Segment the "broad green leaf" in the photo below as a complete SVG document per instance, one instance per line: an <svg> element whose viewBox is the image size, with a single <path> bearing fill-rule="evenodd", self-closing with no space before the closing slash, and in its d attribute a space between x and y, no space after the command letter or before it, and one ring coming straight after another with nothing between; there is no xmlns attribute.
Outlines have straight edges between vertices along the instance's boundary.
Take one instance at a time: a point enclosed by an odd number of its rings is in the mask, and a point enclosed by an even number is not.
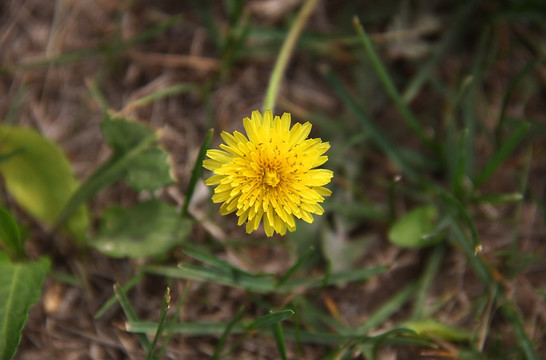
<svg viewBox="0 0 546 360"><path fill-rule="evenodd" d="M24 244L24 239L21 233L18 225L15 221L10 212L7 210L0 204L0 243L12 258L20 259L24 258L25 254L23 246Z"/></svg>
<svg viewBox="0 0 546 360"><path fill-rule="evenodd" d="M59 147L34 130L18 127L0 126L0 154L6 154L18 151L15 155L0 162L0 174L4 177L7 190L24 210L41 222L48 226L52 226L71 196L77 190L78 184L72 173L69 162ZM87 209L83 206L79 206L68 220L65 227L72 236L79 241L84 241L89 223Z"/></svg>
<svg viewBox="0 0 546 360"><path fill-rule="evenodd" d="M388 237L391 242L396 245L402 247L414 248L427 246L436 243L441 240L441 237L433 233L436 225L436 221L438 216L436 208L432 206L422 206L408 213L396 221L389 230Z"/></svg>
<svg viewBox="0 0 546 360"><path fill-rule="evenodd" d="M127 171L126 180L127 185L128 185L137 191L154 191L173 183L174 181L170 174L171 168L168 153L160 147L152 147L145 150L129 164Z"/></svg>
<svg viewBox="0 0 546 360"><path fill-rule="evenodd" d="M464 341L470 339L471 333L465 329L460 328L442 323L437 320L433 319L424 319L422 320L412 321L404 323L402 326L409 329L414 331L419 334L428 335L426 334L432 335L437 338L448 341Z"/></svg>
<svg viewBox="0 0 546 360"><path fill-rule="evenodd" d="M72 197L57 220L57 224L62 224L66 218L80 205L96 194L105 187L126 176L129 185L133 187L138 191L146 190L153 191L174 181L170 176L170 166L167 160L167 154L162 149L152 144L158 139L154 131L142 124L124 119L107 119L101 123L101 130L107 144L113 149L114 153L86 180Z"/></svg>
<svg viewBox="0 0 546 360"><path fill-rule="evenodd" d="M128 165L144 151L149 148L156 139L155 134L143 125L119 119L120 120L106 120L100 125L106 142L114 149L114 153L81 185L69 200L56 222L56 226L63 224L66 219L83 203L96 194L102 189L120 179L126 174Z"/></svg>
<svg viewBox="0 0 546 360"><path fill-rule="evenodd" d="M123 118L116 118L114 119L107 119L101 123L101 131L105 141L114 151L122 153L131 150L151 136L156 140L156 136L152 129L149 128L143 124L133 121L127 120Z"/></svg>
<svg viewBox="0 0 546 360"><path fill-rule="evenodd" d="M35 303L41 295L41 290L44 279L50 267L50 261L46 258L42 258L36 262L20 263L12 263L5 253L0 252L0 272L2 280L0 282L0 359L11 359L15 354L21 338L21 332L28 317L28 311L31 305Z"/></svg>
<svg viewBox="0 0 546 360"><path fill-rule="evenodd" d="M103 215L103 223L98 235L90 244L111 257L123 257L140 258L164 253L177 244L181 244L191 228L191 224L189 220L182 219L174 207L156 200L153 200L139 204L128 210L118 207L109 208Z"/></svg>
<svg viewBox="0 0 546 360"><path fill-rule="evenodd" d="M125 164L125 173L127 185L138 191L154 191L164 186L175 182L171 176L171 167L169 161L168 154L160 147L151 143L157 139L153 130L140 123L123 119L115 119L104 121L101 125L101 129L106 142L114 151L113 157L119 159L124 157L134 149L151 140L148 147L145 148L133 158Z"/></svg>

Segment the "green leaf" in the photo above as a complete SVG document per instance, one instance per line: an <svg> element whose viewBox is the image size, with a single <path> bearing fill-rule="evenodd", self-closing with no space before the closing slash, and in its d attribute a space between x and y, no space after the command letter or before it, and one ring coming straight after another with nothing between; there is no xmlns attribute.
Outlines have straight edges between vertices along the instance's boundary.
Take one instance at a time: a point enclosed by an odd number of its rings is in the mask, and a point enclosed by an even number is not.
<svg viewBox="0 0 546 360"><path fill-rule="evenodd" d="M190 221L181 218L175 208L170 205L154 200L136 205L130 209L126 210L117 206L107 209L103 215L103 223L97 236L90 244L102 252L113 257L125 257L138 258L156 255L164 253L177 244L181 244L191 227Z"/></svg>
<svg viewBox="0 0 546 360"><path fill-rule="evenodd" d="M174 181L170 174L171 168L168 153L160 147L153 147L145 150L131 162L128 168L126 178L127 185L128 185L137 191L155 191L167 185L174 183Z"/></svg>
<svg viewBox="0 0 546 360"><path fill-rule="evenodd" d="M411 330L415 331L416 333L425 335L429 334L441 339L448 341L464 341L470 339L470 332L464 329L442 323L437 320L433 319L424 319L422 320L412 321L404 323L402 326Z"/></svg>
<svg viewBox="0 0 546 360"><path fill-rule="evenodd" d="M24 239L21 235L21 233L18 225L15 221L10 212L7 210L0 204L0 242L11 257L17 259L23 259L25 256L24 248L23 247L24 243Z"/></svg>
<svg viewBox="0 0 546 360"><path fill-rule="evenodd" d="M525 353L526 359L533 360L538 360L541 358L537 352L536 348L532 341L526 333L521 316L518 313L514 305L506 301L502 304L500 308L502 313L506 319L510 322L512 331L514 332L520 346L520 349Z"/></svg>
<svg viewBox="0 0 546 360"><path fill-rule="evenodd" d="M50 267L50 261L46 258L42 258L36 262L22 263L12 263L5 253L0 252L0 272L2 279L0 282L0 359L11 359L15 354L21 338L21 332L28 317L28 311L31 305L39 299L44 279Z"/></svg>
<svg viewBox="0 0 546 360"><path fill-rule="evenodd" d="M41 222L48 226L52 226L64 207L78 187L78 183L72 173L69 162L59 147L34 130L18 127L0 126L0 155L19 151L15 156L11 156L0 163L0 174L4 177L7 190L24 210ZM84 241L89 223L87 209L83 206L78 206L69 218L65 228L76 240Z"/></svg>
<svg viewBox="0 0 546 360"><path fill-rule="evenodd" d="M114 151L113 157L120 160L134 149L139 147L143 143L148 144L150 139L150 146L143 149L140 153L125 164L127 186L128 185L137 191L154 191L174 182L170 174L171 168L167 152L158 146L151 145L151 142L157 140L156 133L144 125L137 122L124 119L105 120L101 125L101 129L106 142L111 146Z"/></svg>
<svg viewBox="0 0 546 360"><path fill-rule="evenodd" d="M69 200L62 212L58 218L55 227L60 226L75 210L79 206L101 190L103 188L122 178L126 174L127 169L131 162L149 148L156 139L155 133L143 125L125 120L121 119L104 121L101 126L105 140L114 150L114 154L93 173L78 189Z"/></svg>
<svg viewBox="0 0 546 360"><path fill-rule="evenodd" d="M132 149L137 146L151 136L156 139L155 132L143 124L122 118L116 118L112 119L107 119L101 123L101 131L105 141L116 153L123 153Z"/></svg>
<svg viewBox="0 0 546 360"><path fill-rule="evenodd" d="M170 176L170 167L167 155L163 149L152 144L158 139L154 131L142 124L124 119L107 119L101 123L101 130L107 144L113 149L114 153L86 180L72 197L57 220L57 226L63 223L67 217L81 204L93 196L105 187L126 176L128 185L139 191L146 190L153 191L174 181Z"/></svg>
<svg viewBox="0 0 546 360"><path fill-rule="evenodd" d="M391 242L396 245L401 247L414 248L427 246L439 242L442 238L434 233L436 221L438 216L436 208L432 206L423 206L415 209L396 221L389 230L388 237Z"/></svg>

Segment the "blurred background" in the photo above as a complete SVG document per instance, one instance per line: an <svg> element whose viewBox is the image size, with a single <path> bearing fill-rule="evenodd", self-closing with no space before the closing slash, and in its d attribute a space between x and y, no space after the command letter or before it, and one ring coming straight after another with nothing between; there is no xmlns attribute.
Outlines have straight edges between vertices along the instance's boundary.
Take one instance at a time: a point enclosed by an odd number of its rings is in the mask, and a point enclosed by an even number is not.
<svg viewBox="0 0 546 360"><path fill-rule="evenodd" d="M269 240L261 231L248 236L232 215L222 217L201 180L188 208L194 224L186 241L199 245L237 268L253 273L283 274L311 248L315 249L298 270L303 278L386 265L385 271L367 279L289 293L258 294L209 281L170 280L160 276L144 276L128 295L140 318L156 322L167 282L176 300L188 291L178 320L228 322L244 304L246 317L255 318L267 309L291 308L299 314L294 324L311 332L343 334L344 329L360 329L362 335L376 335L413 321L409 327L426 335L427 343L399 341L370 350L356 342L300 341L286 339L290 359L369 359L440 359L449 358L520 359L546 353L545 207L546 191L546 4L542 1L339 1L318 1L297 43L280 88L275 113L291 112L293 122L312 122L312 136L330 142L329 160L324 166L334 171L333 195L323 204L327 212L312 224L298 223L296 232ZM242 131L242 119L261 109L271 73L282 45L303 4L303 0L209 1L4 0L0 4L0 118L4 123L34 128L63 148L79 181L83 181L112 154L99 130L106 110L157 129L161 144L169 153L176 183L159 190L155 196L180 208L206 131L214 127L213 148L221 142L220 131ZM98 320L93 316L112 294L112 284L129 281L145 261L111 258L93 249L83 254L66 235L54 235L20 210L2 186L1 198L29 229L28 253L34 257L48 255L53 261L52 275L47 278L40 303L32 308L16 359L105 359L144 358L135 335L123 330L124 312L115 307ZM223 359L280 359L273 336L231 336ZM131 206L151 196L133 191L122 180L101 191L89 203L93 234L105 209L112 205ZM210 359L220 336L188 336L173 334L165 357L173 359ZM152 261L168 264L195 262L182 251L183 245ZM353 20L359 19L373 45L368 49ZM423 212L407 217L413 210L431 209L423 221ZM419 236L424 232L435 235L431 242Z"/></svg>

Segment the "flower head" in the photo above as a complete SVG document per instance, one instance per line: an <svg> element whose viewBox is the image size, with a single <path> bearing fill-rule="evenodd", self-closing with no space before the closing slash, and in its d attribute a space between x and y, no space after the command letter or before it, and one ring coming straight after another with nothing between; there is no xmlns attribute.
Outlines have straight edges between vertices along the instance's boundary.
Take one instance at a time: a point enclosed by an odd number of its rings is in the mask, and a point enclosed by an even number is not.
<svg viewBox="0 0 546 360"><path fill-rule="evenodd" d="M222 131L221 136L225 143L220 145L221 150L213 149L207 151L208 159L202 163L205 168L213 171L214 175L205 181L207 185L216 185L212 199L214 203L223 203L220 208L220 213L224 215L234 212L239 217L238 226L246 222L246 232L250 233L258 228L262 219L267 236L272 236L274 232L284 235L286 230L295 231L295 218L302 219L311 224L313 220L312 214L320 215L325 211L319 204L332 192L322 186L328 184L333 176L332 171L324 169L314 169L326 162L328 158L323 155L330 147L329 142L323 142L319 139L306 139L312 129L309 122L303 124L297 123L290 129L291 119L289 112L274 118L271 111L266 111L262 117L259 111L253 111L250 119L244 118L243 123L247 136L236 131L232 134Z"/></svg>

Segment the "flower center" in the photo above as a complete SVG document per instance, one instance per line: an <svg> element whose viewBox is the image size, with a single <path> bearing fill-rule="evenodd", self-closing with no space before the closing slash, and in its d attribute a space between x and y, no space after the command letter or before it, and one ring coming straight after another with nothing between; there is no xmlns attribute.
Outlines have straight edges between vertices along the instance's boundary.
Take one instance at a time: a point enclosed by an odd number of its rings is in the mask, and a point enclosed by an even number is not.
<svg viewBox="0 0 546 360"><path fill-rule="evenodd" d="M275 169L267 168L266 167L265 173L264 180L266 184L272 187L275 187L280 181L280 179Z"/></svg>

